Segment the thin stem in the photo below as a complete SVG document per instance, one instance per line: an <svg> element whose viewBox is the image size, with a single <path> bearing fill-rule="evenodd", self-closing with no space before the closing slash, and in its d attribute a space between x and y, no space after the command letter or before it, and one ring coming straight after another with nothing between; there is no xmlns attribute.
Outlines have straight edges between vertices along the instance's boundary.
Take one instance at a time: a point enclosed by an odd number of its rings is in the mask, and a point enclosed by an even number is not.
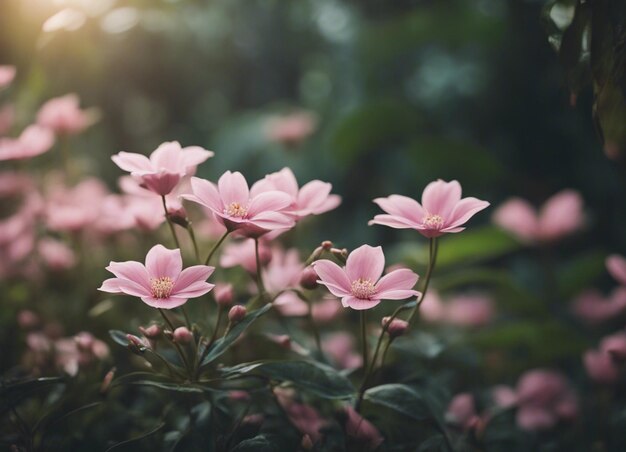
<svg viewBox="0 0 626 452"><path fill-rule="evenodd" d="M262 300L265 296L266 290L263 282L262 273L259 250L259 239L255 237L255 248L256 270L256 277L259 295Z"/></svg>
<svg viewBox="0 0 626 452"><path fill-rule="evenodd" d="M389 349L391 344L392 344L393 340L390 336L388 340L386 343L382 353L381 360L380 364L379 369L383 367L386 359L387 353Z"/></svg>
<svg viewBox="0 0 626 452"><path fill-rule="evenodd" d="M366 369L368 368L368 349L367 345L366 322L366 310L361 310L360 312L361 334L362 350L363 364L363 368Z"/></svg>
<svg viewBox="0 0 626 452"><path fill-rule="evenodd" d="M177 248L181 249L179 241L175 231L174 225L172 222L168 213L167 207L166 200L164 195L161 195L162 203L164 209L165 217L169 226L171 233Z"/></svg>
<svg viewBox="0 0 626 452"><path fill-rule="evenodd" d="M309 322L315 341L317 347L320 354L323 355L323 350L321 344L320 335L314 320L312 311L313 303L304 293L297 289L288 289L280 292L272 299L272 301L276 299L279 295L285 292L290 290L296 294L299 298L307 303L308 307L307 318Z"/></svg>
<svg viewBox="0 0 626 452"><path fill-rule="evenodd" d="M209 265L210 261L214 254L226 238L229 235L230 231L226 231L220 238L213 246L208 255L205 261L205 265Z"/></svg>
<svg viewBox="0 0 626 452"><path fill-rule="evenodd" d="M183 351L178 343L173 340L171 342L177 350L180 357L184 364L186 369L190 378L192 375L192 370L186 357ZM173 334L174 329L175 329L172 323L161 308L158 308L158 310L168 325L171 329Z"/></svg>
<svg viewBox="0 0 626 452"><path fill-rule="evenodd" d="M158 308L158 310L170 328L172 332L176 329L175 328L173 324L170 320L166 315L163 310L164 309Z"/></svg>
<svg viewBox="0 0 626 452"><path fill-rule="evenodd" d="M193 245L195 255L197 263L201 263L201 260L199 250L196 239L192 224L189 220L187 224L186 228Z"/></svg>
<svg viewBox="0 0 626 452"><path fill-rule="evenodd" d="M185 321L186 325L190 332L192 331L192 327L191 322L185 307L184 305L181 305L181 310L185 319Z"/></svg>
<svg viewBox="0 0 626 452"><path fill-rule="evenodd" d="M220 306L218 309L218 312L213 332L208 345L207 344L207 349L215 342L220 324L223 316L224 309Z"/></svg>
<svg viewBox="0 0 626 452"><path fill-rule="evenodd" d="M430 257L426 275L424 285L420 299L411 313L408 319L409 326L413 326L417 318L420 306L424 299L426 295L432 275L434 268L436 264L438 249L438 245L437 238L431 238L429 251Z"/></svg>

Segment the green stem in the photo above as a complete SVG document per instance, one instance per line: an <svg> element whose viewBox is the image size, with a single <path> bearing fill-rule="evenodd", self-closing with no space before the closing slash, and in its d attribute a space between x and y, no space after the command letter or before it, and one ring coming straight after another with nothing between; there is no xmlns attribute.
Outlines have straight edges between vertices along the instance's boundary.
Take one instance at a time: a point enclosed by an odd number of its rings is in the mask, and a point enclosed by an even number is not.
<svg viewBox="0 0 626 452"><path fill-rule="evenodd" d="M200 254L192 224L189 220L188 220L186 229L187 229L189 236L192 242L196 259L196 260L200 265L201 261Z"/></svg>
<svg viewBox="0 0 626 452"><path fill-rule="evenodd" d="M178 343L173 340L171 342L175 347L188 372L188 376L191 377L192 375L192 370L186 357L183 351ZM173 334L174 328L172 323L161 308L158 308L158 310L172 331Z"/></svg>
<svg viewBox="0 0 626 452"><path fill-rule="evenodd" d="M186 325L190 332L192 331L192 327L191 322L185 307L184 305L181 305L181 310L183 314L185 321Z"/></svg>
<svg viewBox="0 0 626 452"><path fill-rule="evenodd" d="M437 238L430 238L429 258L429 262L425 279L424 286L422 291L422 295L419 300L408 319L409 326L411 327L415 323L421 304L425 298L427 292L434 268L436 264L438 249L438 243Z"/></svg>
<svg viewBox="0 0 626 452"><path fill-rule="evenodd" d="M218 312L213 332L208 345L207 344L207 349L215 342L220 324L223 316L224 309L220 306L218 309Z"/></svg>
<svg viewBox="0 0 626 452"><path fill-rule="evenodd" d="M361 310L360 313L361 335L362 348L363 366L364 370L368 368L368 349L367 344L366 321L366 310Z"/></svg>
<svg viewBox="0 0 626 452"><path fill-rule="evenodd" d="M230 233L230 231L226 231L220 238L213 246L208 255L205 261L205 265L209 265L210 261L212 257L219 247Z"/></svg>
<svg viewBox="0 0 626 452"><path fill-rule="evenodd" d="M164 209L165 217L169 226L171 233L177 248L182 251L180 245L178 238L175 231L174 225L171 220L167 210L167 206L165 196L161 194L162 204Z"/></svg>
<svg viewBox="0 0 626 452"><path fill-rule="evenodd" d="M393 340L390 336L388 340L386 343L382 353L381 360L380 364L379 369L383 367L386 359L387 353Z"/></svg>
<svg viewBox="0 0 626 452"><path fill-rule="evenodd" d="M259 239L255 237L255 248L256 270L256 280L260 299L264 299L266 291L263 281L262 274L262 269L260 260L259 247Z"/></svg>

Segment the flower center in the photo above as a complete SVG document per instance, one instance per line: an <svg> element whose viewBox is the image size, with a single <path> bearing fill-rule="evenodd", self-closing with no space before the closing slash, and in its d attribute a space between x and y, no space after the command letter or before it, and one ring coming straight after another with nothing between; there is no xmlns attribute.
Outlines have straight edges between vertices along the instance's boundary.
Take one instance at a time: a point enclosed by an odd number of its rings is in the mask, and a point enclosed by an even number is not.
<svg viewBox="0 0 626 452"><path fill-rule="evenodd" d="M151 286L151 292L153 297L157 299L161 299L168 298L171 294L174 284L173 280L169 277L160 277L158 278L153 278L150 280Z"/></svg>
<svg viewBox="0 0 626 452"><path fill-rule="evenodd" d="M423 222L425 226L427 226L429 229L433 229L438 230L442 228L444 224L444 220L443 219L440 215L434 214L430 214L425 217L425 218Z"/></svg>
<svg viewBox="0 0 626 452"><path fill-rule="evenodd" d="M352 282L351 287L351 291L353 295L357 298L362 299L368 299L376 293L376 289L374 284L368 279L364 279L360 278Z"/></svg>
<svg viewBox="0 0 626 452"><path fill-rule="evenodd" d="M247 207L243 205L238 202L233 202L228 205L228 206L224 208L224 213L227 215L234 217L238 217L243 218L247 213Z"/></svg>

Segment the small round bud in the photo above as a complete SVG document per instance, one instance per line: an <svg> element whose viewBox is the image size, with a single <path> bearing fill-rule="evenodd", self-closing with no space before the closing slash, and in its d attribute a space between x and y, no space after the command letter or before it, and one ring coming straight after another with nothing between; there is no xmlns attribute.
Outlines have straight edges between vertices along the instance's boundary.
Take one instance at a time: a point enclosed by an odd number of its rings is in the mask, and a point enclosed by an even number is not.
<svg viewBox="0 0 626 452"><path fill-rule="evenodd" d="M145 328L140 326L139 329L144 336L149 339L158 339L162 334L162 330L160 326L155 324L154 324L147 327Z"/></svg>
<svg viewBox="0 0 626 452"><path fill-rule="evenodd" d="M102 383L100 387L100 393L102 393L103 394L107 392L113 379L115 375L116 369L114 366L111 370L109 370L103 379Z"/></svg>
<svg viewBox="0 0 626 452"><path fill-rule="evenodd" d="M218 305L221 307L228 307L232 306L234 297L233 285L231 284L217 283L213 290L214 296Z"/></svg>
<svg viewBox="0 0 626 452"><path fill-rule="evenodd" d="M140 338L136 336L131 334L127 334L126 337L129 342L128 347L131 352L138 354L142 354L145 350L147 348L147 344L143 342Z"/></svg>
<svg viewBox="0 0 626 452"><path fill-rule="evenodd" d="M191 342L193 339L193 335L189 329L183 326L175 329L173 333L173 338L175 342L186 344Z"/></svg>
<svg viewBox="0 0 626 452"><path fill-rule="evenodd" d="M187 228L189 224L186 211L182 205L168 207L167 214L168 218L174 223L179 225L182 227Z"/></svg>
<svg viewBox="0 0 626 452"><path fill-rule="evenodd" d="M384 317L382 320L382 324L383 328L387 325L387 332L391 338L402 336L407 330L409 326L408 322L401 319L395 318L391 321L391 317Z"/></svg>
<svg viewBox="0 0 626 452"><path fill-rule="evenodd" d="M304 269L301 274L300 280L300 284L303 288L311 290L315 289L318 285L317 281L319 278L313 267L309 266Z"/></svg>
<svg viewBox="0 0 626 452"><path fill-rule="evenodd" d="M234 305L230 310L228 314L229 321L233 324L235 324L241 322L245 317L247 313L247 309L243 306L241 305Z"/></svg>
<svg viewBox="0 0 626 452"><path fill-rule="evenodd" d="M333 245L332 241L326 240L321 243L322 248L328 251L329 250L333 247Z"/></svg>
<svg viewBox="0 0 626 452"><path fill-rule="evenodd" d="M313 448L313 442L311 438L308 434L306 434L302 437L301 444L301 448L306 451L312 450Z"/></svg>

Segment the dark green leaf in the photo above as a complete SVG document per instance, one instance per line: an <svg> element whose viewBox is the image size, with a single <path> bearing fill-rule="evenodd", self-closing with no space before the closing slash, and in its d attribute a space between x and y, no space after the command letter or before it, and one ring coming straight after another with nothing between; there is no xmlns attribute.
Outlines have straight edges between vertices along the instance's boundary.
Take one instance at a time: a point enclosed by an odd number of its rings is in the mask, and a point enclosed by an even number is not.
<svg viewBox="0 0 626 452"><path fill-rule="evenodd" d="M271 442L265 435L262 434L257 436L243 441L236 445L230 452L280 452L280 448L276 445Z"/></svg>
<svg viewBox="0 0 626 452"><path fill-rule="evenodd" d="M387 407L395 411L403 414L415 420L421 420L435 418L426 400L416 391L411 387L401 384L387 384L385 385L377 386L369 389L365 392L364 399L370 402Z"/></svg>
<svg viewBox="0 0 626 452"><path fill-rule="evenodd" d="M113 341L125 347L127 347L129 343L128 339L127 338L127 333L124 332L119 330L109 330L109 334Z"/></svg>
<svg viewBox="0 0 626 452"><path fill-rule="evenodd" d="M202 393L212 391L213 389L206 386L193 385L188 383L184 384L163 382L147 380L140 380L138 381L134 381L126 384L132 385L145 386L153 387L170 391L186 393Z"/></svg>
<svg viewBox="0 0 626 452"><path fill-rule="evenodd" d="M105 452L109 452L119 447L135 442L139 441L152 435L158 431L166 425L162 422L151 430L137 437L117 443L105 450Z"/></svg>

